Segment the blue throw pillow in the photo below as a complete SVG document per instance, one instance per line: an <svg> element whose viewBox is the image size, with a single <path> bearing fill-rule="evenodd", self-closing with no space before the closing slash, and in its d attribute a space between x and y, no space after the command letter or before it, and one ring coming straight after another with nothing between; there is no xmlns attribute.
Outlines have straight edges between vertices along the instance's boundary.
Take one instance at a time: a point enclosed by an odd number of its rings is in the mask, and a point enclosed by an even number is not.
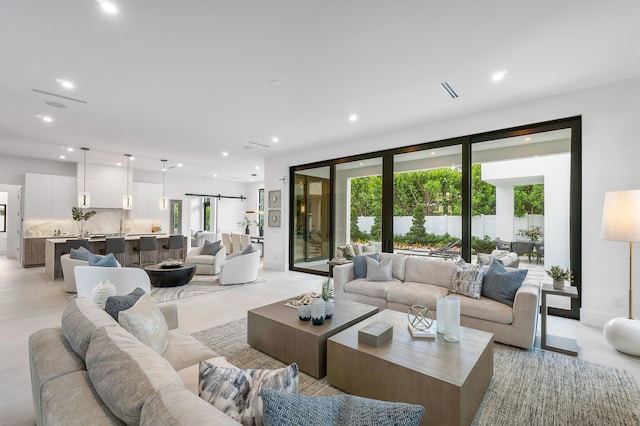
<svg viewBox="0 0 640 426"><path fill-rule="evenodd" d="M357 426L373 424L383 426L390 426L394 425L405 426L419 425L424 412L424 407L412 404L381 401L349 395L325 396L308 396L264 389L260 393L263 400L263 425L268 426L277 426L338 425Z"/></svg>
<svg viewBox="0 0 640 426"><path fill-rule="evenodd" d="M489 266L485 274L482 284L481 295L513 307L514 298L517 291L522 284L528 273L528 269L518 269L511 271L507 271L499 262L494 259Z"/></svg>
<svg viewBox="0 0 640 426"><path fill-rule="evenodd" d="M112 267L117 267L118 265L117 261L112 253L110 253L105 256L96 255L89 252L88 261L89 266Z"/></svg>
<svg viewBox="0 0 640 426"><path fill-rule="evenodd" d="M356 256L353 257L354 279L364 278L368 277L367 276L367 266L366 257L370 257L379 262L379 253L371 253L371 254Z"/></svg>
<svg viewBox="0 0 640 426"><path fill-rule="evenodd" d="M86 248L82 246L81 245L78 249L72 248L71 247L70 254L70 258L72 259L88 261L89 254L91 254L91 252Z"/></svg>

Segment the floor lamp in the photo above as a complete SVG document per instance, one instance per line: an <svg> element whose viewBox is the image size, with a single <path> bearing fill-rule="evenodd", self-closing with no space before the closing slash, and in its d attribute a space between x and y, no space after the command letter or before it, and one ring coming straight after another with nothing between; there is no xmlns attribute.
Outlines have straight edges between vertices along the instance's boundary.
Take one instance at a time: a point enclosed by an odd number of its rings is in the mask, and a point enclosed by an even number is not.
<svg viewBox="0 0 640 426"><path fill-rule="evenodd" d="M603 333L609 344L622 353L636 356L640 356L640 321L633 318L632 301L632 250L634 241L640 241L640 190L606 192L605 194L601 233L601 238L607 240L624 241L629 243L629 307L628 318L620 317L609 320L604 326Z"/></svg>

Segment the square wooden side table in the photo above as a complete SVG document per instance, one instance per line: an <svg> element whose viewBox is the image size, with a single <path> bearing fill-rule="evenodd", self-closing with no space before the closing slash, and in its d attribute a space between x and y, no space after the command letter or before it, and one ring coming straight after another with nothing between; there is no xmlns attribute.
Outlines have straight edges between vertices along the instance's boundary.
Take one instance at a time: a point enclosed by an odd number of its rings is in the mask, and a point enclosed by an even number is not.
<svg viewBox="0 0 640 426"><path fill-rule="evenodd" d="M576 287L570 286L566 286L562 289L556 289L550 284L543 284L541 298L541 348L577 357L578 351L577 343L575 339L560 337L559 336L547 335L546 331L547 313L547 295L554 295L572 298L578 298L578 292Z"/></svg>

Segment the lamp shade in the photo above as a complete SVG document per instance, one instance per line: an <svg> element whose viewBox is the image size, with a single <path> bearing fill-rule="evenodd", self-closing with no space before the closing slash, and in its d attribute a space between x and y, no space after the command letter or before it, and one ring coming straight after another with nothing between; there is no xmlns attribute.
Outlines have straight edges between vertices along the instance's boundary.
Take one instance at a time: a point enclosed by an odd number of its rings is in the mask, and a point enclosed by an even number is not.
<svg viewBox="0 0 640 426"><path fill-rule="evenodd" d="M601 238L606 240L623 241L640 241L640 190L629 190L625 191L615 191L605 193L604 205L601 230Z"/></svg>

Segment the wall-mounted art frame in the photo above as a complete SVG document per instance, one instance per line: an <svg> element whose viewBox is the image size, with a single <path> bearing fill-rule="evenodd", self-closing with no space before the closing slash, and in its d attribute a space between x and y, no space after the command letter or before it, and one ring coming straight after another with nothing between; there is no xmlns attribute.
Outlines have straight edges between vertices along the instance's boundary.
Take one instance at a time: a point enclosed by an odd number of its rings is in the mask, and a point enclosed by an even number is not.
<svg viewBox="0 0 640 426"><path fill-rule="evenodd" d="M281 190L271 190L273 191L269 191L269 195L268 206L270 208L281 208Z"/></svg>
<svg viewBox="0 0 640 426"><path fill-rule="evenodd" d="M269 210L268 213L268 226L271 227L280 227L281 225L281 211L279 210Z"/></svg>

